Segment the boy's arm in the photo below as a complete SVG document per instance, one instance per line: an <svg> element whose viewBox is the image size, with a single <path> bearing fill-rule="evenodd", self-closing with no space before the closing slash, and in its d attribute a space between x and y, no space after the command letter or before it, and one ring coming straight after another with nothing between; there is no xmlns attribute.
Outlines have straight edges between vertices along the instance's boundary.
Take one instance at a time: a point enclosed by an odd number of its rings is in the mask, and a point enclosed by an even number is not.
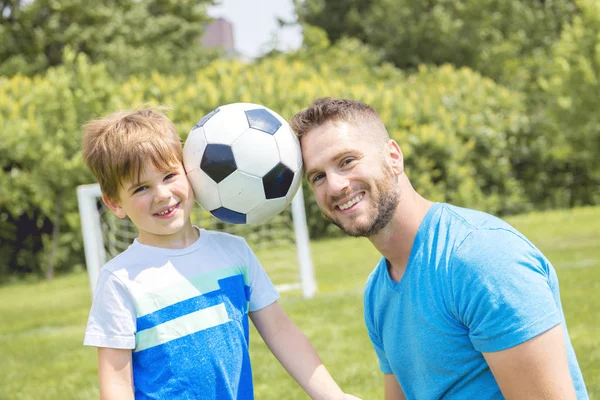
<svg viewBox="0 0 600 400"><path fill-rule="evenodd" d="M394 374L384 374L384 400L407 400Z"/></svg>
<svg viewBox="0 0 600 400"><path fill-rule="evenodd" d="M251 318L257 330L271 351L287 371L300 385L312 399L351 399L355 397L344 394L335 382L323 364L309 340L299 328L294 324L281 307L277 301L260 310L250 313Z"/></svg>
<svg viewBox="0 0 600 400"><path fill-rule="evenodd" d="M100 396L101 400L125 400L134 399L134 390L132 372L132 353L130 349L122 349L106 348L98 347L98 368L100 392Z"/></svg>

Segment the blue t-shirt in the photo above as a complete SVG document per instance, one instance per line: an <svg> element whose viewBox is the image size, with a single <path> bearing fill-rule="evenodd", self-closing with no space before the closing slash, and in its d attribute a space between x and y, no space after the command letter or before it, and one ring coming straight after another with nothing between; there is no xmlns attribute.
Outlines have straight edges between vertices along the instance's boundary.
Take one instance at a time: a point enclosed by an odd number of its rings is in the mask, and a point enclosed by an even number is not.
<svg viewBox="0 0 600 400"><path fill-rule="evenodd" d="M84 339L84 345L132 350L133 381L136 399L221 399L250 400L254 398L252 375L249 353L249 334L248 313L262 309L276 301L279 295L257 259L243 238L219 232L201 230L199 239L185 249L167 249L148 246L136 241L124 252L109 262L101 269Z"/></svg>
<svg viewBox="0 0 600 400"><path fill-rule="evenodd" d="M419 227L404 275L399 282L393 281L389 275L385 258L381 260L367 281L364 299L366 325L383 373L395 375L408 399L502 399L502 394L482 354L506 349L524 342L559 324L563 327L570 371L579 399L589 399L568 333L560 300L558 280L554 268L538 249L521 234L502 220L485 213L436 202L430 209Z"/></svg>

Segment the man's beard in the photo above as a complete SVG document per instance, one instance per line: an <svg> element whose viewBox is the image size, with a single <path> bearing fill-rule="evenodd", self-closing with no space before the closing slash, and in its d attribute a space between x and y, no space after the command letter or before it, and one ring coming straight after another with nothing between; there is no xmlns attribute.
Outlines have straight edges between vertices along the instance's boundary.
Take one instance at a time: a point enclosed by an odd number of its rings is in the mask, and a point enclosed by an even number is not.
<svg viewBox="0 0 600 400"><path fill-rule="evenodd" d="M395 175L388 169L384 167L384 178L376 182L375 186L378 197L375 206L373 219L368 225L355 227L344 227L341 221L325 214L325 217L336 225L346 234L353 237L370 237L376 234L387 225L392 218L400 199L398 186L396 186ZM347 224L351 225L352 221Z"/></svg>

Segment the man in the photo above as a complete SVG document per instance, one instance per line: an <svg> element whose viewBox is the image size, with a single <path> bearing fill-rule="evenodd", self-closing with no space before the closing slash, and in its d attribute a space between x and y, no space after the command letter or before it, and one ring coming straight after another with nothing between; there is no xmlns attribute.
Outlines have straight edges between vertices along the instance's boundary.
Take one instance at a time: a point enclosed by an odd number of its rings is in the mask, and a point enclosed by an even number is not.
<svg viewBox="0 0 600 400"><path fill-rule="evenodd" d="M403 156L398 143L390 138L380 118L371 106L351 100L325 98L317 100L308 108L293 116L291 126L300 138L306 175L323 214L349 235L367 237L383 256L367 281L364 298L366 325L384 376L385 399L496 399L587 399L588 395L568 334L560 300L557 276L551 264L535 246L508 224L488 214L427 200L414 190L404 170Z"/></svg>

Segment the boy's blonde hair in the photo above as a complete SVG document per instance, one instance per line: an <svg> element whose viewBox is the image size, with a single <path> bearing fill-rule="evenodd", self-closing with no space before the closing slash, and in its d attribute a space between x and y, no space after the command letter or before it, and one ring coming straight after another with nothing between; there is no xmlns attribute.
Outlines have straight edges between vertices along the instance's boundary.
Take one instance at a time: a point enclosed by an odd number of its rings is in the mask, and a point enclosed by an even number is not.
<svg viewBox="0 0 600 400"><path fill-rule="evenodd" d="M125 181L130 182L138 179L145 166L151 165L160 170L166 170L182 162L182 144L174 125L165 115L162 108L151 108L135 111L119 111L97 120L93 120L84 125L83 156L85 163L99 182L102 191L110 200L118 200L118 191Z"/></svg>

